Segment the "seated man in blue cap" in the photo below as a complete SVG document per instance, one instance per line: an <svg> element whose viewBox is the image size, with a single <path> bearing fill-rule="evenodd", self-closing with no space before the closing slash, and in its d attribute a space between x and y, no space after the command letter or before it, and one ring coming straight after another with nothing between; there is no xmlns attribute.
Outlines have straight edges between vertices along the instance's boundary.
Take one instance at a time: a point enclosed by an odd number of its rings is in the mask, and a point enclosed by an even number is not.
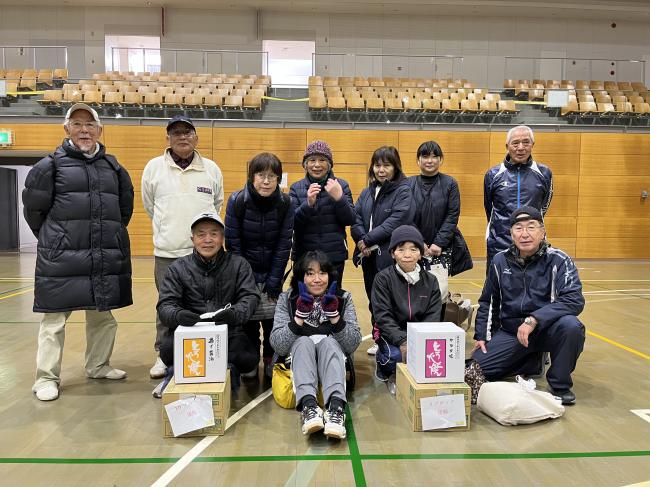
<svg viewBox="0 0 650 487"><path fill-rule="evenodd" d="M514 374L525 374L530 367L531 359L543 352L550 352L551 364L546 376L551 393L561 398L563 404L574 404L576 397L571 389L573 385L571 375L585 344L585 327L576 317L582 312L585 303L577 270L571 258L561 250L551 247L545 240L546 234L542 214L537 208L524 206L515 210L510 216L510 231L513 243L509 249L499 252L491 262L480 300L475 327L475 343L472 358L480 367L487 380L498 380Z"/></svg>
<svg viewBox="0 0 650 487"><path fill-rule="evenodd" d="M170 378L174 359L174 331L179 326L192 326L200 321L205 321L228 325L228 359L234 389L238 383L238 373L248 373L258 366L259 352L243 331L243 326L254 313L260 298L251 267L243 257L226 251L223 247L224 237L224 225L218 213L207 212L196 215L191 224L191 239L194 248L192 254L176 259L168 268L160 289L157 310L166 331L161 342L160 358L168 369L167 378L153 392L154 397L159 397Z"/></svg>

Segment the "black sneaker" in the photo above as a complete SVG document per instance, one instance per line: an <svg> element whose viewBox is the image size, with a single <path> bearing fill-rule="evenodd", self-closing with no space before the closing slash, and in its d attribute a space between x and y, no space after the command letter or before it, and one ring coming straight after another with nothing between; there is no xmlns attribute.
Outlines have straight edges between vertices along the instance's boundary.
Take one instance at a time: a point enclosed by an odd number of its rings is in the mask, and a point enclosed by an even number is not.
<svg viewBox="0 0 650 487"><path fill-rule="evenodd" d="M322 409L318 406L307 406L302 409L301 413L302 425L302 433L305 435L309 435L313 433L321 430L324 428L323 417L323 413Z"/></svg>
<svg viewBox="0 0 650 487"><path fill-rule="evenodd" d="M337 439L343 439L346 437L345 418L344 408L335 407L327 410L324 414L324 418L325 422L324 427L324 433L327 437Z"/></svg>
<svg viewBox="0 0 650 487"><path fill-rule="evenodd" d="M555 396L561 399L563 405L571 405L575 404L576 398L575 394L569 389L565 390L555 390L551 388L548 390Z"/></svg>

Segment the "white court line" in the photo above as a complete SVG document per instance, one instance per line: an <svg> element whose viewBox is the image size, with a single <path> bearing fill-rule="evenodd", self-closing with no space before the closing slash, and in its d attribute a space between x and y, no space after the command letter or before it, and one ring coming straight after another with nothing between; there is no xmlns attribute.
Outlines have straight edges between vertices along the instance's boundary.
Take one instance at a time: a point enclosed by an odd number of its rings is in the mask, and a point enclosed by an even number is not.
<svg viewBox="0 0 650 487"><path fill-rule="evenodd" d="M626 288L624 289L610 289L594 291L586 291L582 294L590 294L609 293L613 293L636 292L650 292L650 288Z"/></svg>
<svg viewBox="0 0 650 487"><path fill-rule="evenodd" d="M641 409L637 410L631 410L629 411L638 416L645 421L649 423L650 423L650 409Z"/></svg>
<svg viewBox="0 0 650 487"><path fill-rule="evenodd" d="M197 457L220 436L206 436L171 467L150 487L162 487L166 486L177 476ZM225 429L226 431L245 415L266 399L272 394L272 389L268 389L243 407L227 420Z"/></svg>
<svg viewBox="0 0 650 487"><path fill-rule="evenodd" d="M363 336L361 340L362 341L368 340L368 339L372 338L372 334L368 334L368 335Z"/></svg>

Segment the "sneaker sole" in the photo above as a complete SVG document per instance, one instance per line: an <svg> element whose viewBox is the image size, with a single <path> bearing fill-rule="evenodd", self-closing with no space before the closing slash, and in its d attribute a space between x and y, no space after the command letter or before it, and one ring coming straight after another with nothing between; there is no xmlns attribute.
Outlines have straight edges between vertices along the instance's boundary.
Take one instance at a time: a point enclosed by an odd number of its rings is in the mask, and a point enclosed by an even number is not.
<svg viewBox="0 0 650 487"><path fill-rule="evenodd" d="M314 423L314 424L303 426L302 431L304 435L309 435L324 429L324 425L321 423Z"/></svg>
<svg viewBox="0 0 650 487"><path fill-rule="evenodd" d="M324 434L328 438L340 440L345 439L346 435L346 432L337 431L329 430L325 427Z"/></svg>
<svg viewBox="0 0 650 487"><path fill-rule="evenodd" d="M151 373L150 371L150 378L153 379L160 379L165 377L166 373L166 370L165 372L159 373Z"/></svg>

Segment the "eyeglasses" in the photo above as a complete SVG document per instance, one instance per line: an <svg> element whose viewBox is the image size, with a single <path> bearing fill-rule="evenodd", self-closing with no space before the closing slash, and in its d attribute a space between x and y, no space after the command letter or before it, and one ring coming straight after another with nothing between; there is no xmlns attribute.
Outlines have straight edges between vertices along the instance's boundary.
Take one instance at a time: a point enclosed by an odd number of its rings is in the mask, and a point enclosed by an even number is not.
<svg viewBox="0 0 650 487"><path fill-rule="evenodd" d="M516 147L520 145L526 147L532 145L532 141L528 139L523 139L525 140L511 140L509 143L509 145Z"/></svg>
<svg viewBox="0 0 650 487"><path fill-rule="evenodd" d="M80 129L84 128L89 131L95 130L98 126L99 125L95 122L89 122L73 121L69 121L68 126L76 130L80 130Z"/></svg>
<svg viewBox="0 0 650 487"><path fill-rule="evenodd" d="M317 158L311 159L307 159L306 164L310 166L318 165L329 164L329 161L325 158Z"/></svg>
<svg viewBox="0 0 650 487"><path fill-rule="evenodd" d="M191 137L194 133L194 131L190 130L173 130L169 132L170 137L171 136L178 137Z"/></svg>
<svg viewBox="0 0 650 487"><path fill-rule="evenodd" d="M267 181L272 183L277 181L279 177L275 174L263 173L255 173L254 175L258 180L263 181Z"/></svg>
<svg viewBox="0 0 650 487"><path fill-rule="evenodd" d="M512 232L516 234L521 234L525 229L529 235L530 234L534 233L543 227L540 225L530 224L525 226L523 225L517 224L512 227Z"/></svg>

